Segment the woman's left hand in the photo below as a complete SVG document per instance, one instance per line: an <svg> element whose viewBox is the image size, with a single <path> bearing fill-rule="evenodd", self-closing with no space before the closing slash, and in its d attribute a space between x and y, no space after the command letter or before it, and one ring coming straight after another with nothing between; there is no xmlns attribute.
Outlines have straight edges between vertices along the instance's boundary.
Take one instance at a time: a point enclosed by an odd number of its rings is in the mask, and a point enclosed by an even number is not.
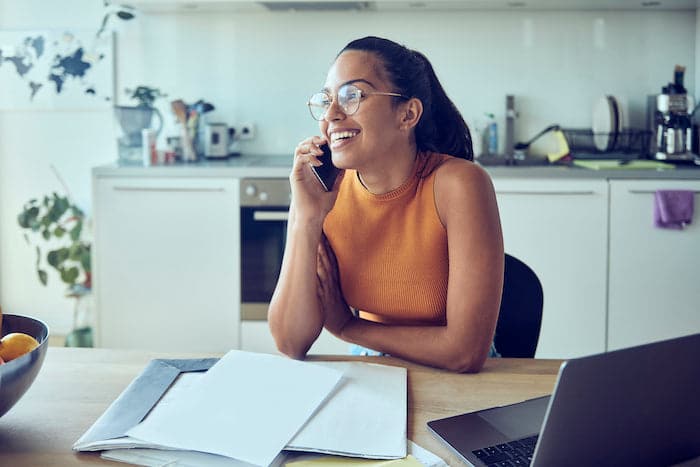
<svg viewBox="0 0 700 467"><path fill-rule="evenodd" d="M325 235L323 235L320 244L319 242L317 265L318 285L318 296L325 318L324 327L339 338L343 329L354 317L341 292L337 262L335 256Z"/></svg>

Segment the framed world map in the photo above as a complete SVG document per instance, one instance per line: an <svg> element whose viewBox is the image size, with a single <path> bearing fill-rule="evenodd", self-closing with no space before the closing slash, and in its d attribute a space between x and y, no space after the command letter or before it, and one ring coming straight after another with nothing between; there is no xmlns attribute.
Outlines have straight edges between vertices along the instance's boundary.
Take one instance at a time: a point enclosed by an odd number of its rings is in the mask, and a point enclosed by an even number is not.
<svg viewBox="0 0 700 467"><path fill-rule="evenodd" d="M107 34L98 38L93 31L46 30L42 31L14 31L0 30L0 110L31 109L100 109L112 107L114 97L114 71L113 34Z"/></svg>

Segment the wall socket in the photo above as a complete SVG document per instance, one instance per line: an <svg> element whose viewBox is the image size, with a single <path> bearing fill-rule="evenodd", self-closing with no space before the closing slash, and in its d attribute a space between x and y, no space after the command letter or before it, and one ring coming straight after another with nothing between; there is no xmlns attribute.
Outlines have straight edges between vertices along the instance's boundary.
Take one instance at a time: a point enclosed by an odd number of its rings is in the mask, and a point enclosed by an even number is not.
<svg viewBox="0 0 700 467"><path fill-rule="evenodd" d="M246 122L235 126L236 130L237 139L242 140L251 140L255 138L255 128L254 124L250 122Z"/></svg>

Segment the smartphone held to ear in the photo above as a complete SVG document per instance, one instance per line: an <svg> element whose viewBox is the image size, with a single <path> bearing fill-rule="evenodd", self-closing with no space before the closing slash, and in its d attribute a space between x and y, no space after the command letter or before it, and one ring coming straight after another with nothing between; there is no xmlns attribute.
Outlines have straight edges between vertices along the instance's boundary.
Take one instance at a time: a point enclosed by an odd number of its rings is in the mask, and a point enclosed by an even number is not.
<svg viewBox="0 0 700 467"><path fill-rule="evenodd" d="M324 164L318 167L312 166L310 167L323 187L327 191L331 191L340 170L332 164L331 152L327 143L319 147L323 150L323 155L319 157L322 163Z"/></svg>

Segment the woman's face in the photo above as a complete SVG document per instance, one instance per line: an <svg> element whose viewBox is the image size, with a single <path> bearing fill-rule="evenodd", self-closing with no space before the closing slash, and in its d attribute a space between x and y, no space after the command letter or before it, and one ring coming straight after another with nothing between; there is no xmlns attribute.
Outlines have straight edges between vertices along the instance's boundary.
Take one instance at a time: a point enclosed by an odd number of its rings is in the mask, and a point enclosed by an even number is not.
<svg viewBox="0 0 700 467"><path fill-rule="evenodd" d="M353 50L343 52L336 60L328 73L324 88L333 101L324 119L320 121L320 129L330 143L334 162L338 167L358 169L388 162L397 139L406 138L406 134L399 129L401 105L395 107L392 103L393 97L382 95L371 95L372 92L395 92L391 84L383 74L383 65L373 53ZM352 84L364 92L359 107L353 115L347 115L337 103L337 95L339 88L346 84Z"/></svg>

